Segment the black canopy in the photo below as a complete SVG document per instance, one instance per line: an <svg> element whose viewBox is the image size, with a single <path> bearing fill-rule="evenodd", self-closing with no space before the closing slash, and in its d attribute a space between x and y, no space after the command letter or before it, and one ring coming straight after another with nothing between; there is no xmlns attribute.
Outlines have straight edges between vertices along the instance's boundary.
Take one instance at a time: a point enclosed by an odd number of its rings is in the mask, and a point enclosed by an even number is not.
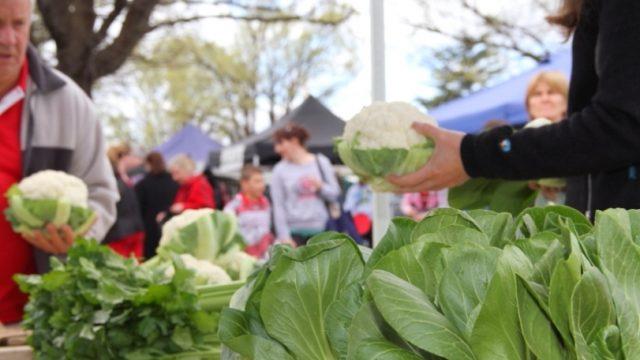
<svg viewBox="0 0 640 360"><path fill-rule="evenodd" d="M311 153L321 153L328 157L333 163L340 163L339 157L333 151L334 138L341 136L346 123L334 114L313 96L308 96L301 105L281 118L270 128L258 134L252 136L240 142L211 153L210 158L210 165L214 167L226 167L231 164L223 164L227 162L224 152L234 152L232 157L236 163L242 159L243 163L251 162L257 159L260 165L272 165L279 161L279 156L274 152L273 135L277 130L290 123L295 123L304 127L310 132L310 138L307 143L307 147Z"/></svg>

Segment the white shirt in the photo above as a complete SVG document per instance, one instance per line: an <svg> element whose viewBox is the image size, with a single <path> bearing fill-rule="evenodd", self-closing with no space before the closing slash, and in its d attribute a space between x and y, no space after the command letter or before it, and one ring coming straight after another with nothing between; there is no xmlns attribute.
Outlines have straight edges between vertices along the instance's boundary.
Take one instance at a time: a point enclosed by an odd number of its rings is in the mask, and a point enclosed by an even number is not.
<svg viewBox="0 0 640 360"><path fill-rule="evenodd" d="M17 86L7 93L4 97L0 98L0 114L2 114L9 109L14 105L25 98L25 91L19 86Z"/></svg>

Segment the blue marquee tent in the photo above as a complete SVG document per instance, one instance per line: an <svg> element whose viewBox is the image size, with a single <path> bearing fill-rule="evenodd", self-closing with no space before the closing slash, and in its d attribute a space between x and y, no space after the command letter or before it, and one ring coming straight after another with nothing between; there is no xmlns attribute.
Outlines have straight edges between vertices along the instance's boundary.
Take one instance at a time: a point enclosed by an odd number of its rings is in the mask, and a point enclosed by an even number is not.
<svg viewBox="0 0 640 360"><path fill-rule="evenodd" d="M153 150L160 152L167 161L176 155L183 153L188 154L195 162L201 164L206 162L210 152L223 148L220 144L206 135L199 129L191 124L187 124L183 128L164 143Z"/></svg>
<svg viewBox="0 0 640 360"><path fill-rule="evenodd" d="M465 132L475 132L480 131L486 121L494 119L501 119L513 124L525 123L528 118L524 103L525 94L527 85L531 78L540 71L560 71L569 76L571 69L571 49L566 49L558 52L534 68L495 86L487 88L458 99L453 100L430 110L429 114L436 118L442 127Z"/></svg>

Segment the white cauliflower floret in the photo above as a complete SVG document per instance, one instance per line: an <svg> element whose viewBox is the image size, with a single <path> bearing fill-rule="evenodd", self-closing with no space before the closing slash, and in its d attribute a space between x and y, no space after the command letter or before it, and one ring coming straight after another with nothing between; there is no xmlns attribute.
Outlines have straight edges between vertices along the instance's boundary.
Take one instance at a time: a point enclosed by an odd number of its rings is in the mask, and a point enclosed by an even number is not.
<svg viewBox="0 0 640 360"><path fill-rule="evenodd" d="M258 259L237 248L232 248L231 250L215 261L217 263L231 273L238 277L238 280L245 280L251 273L255 267Z"/></svg>
<svg viewBox="0 0 640 360"><path fill-rule="evenodd" d="M37 200L42 199L55 199L68 202L72 205L86 208L88 205L88 190L86 184L80 179L61 171L45 170L36 173L23 179L18 185L18 187L24 198Z"/></svg>
<svg viewBox="0 0 640 360"><path fill-rule="evenodd" d="M226 284L232 282L230 276L220 267L206 260L199 260L188 254L181 254L180 257L187 269L193 270L196 274L197 280L196 282L202 285ZM174 275L175 271L174 267L170 266L165 272L166 276L171 277Z"/></svg>
<svg viewBox="0 0 640 360"><path fill-rule="evenodd" d="M186 210L180 214L175 216L165 223L162 228L162 235L160 241L160 247L168 243L176 232L180 229L194 222L202 217L209 216L214 213L213 209L206 208L204 209L190 209Z"/></svg>
<svg viewBox="0 0 640 360"><path fill-rule="evenodd" d="M376 102L364 108L349 121L346 123L344 132L343 139L349 141L353 140L357 137L359 143L358 148L368 149L385 148L403 148L407 149L413 146L421 144L425 141L424 137L411 128L412 122L422 122L437 125L436 121L432 118L424 114L412 105L404 102Z"/></svg>

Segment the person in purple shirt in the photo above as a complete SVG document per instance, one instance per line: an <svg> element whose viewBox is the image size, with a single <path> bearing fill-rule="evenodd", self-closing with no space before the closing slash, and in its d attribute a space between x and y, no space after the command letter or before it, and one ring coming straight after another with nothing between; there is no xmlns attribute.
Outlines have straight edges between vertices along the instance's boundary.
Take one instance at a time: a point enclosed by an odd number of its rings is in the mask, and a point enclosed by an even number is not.
<svg viewBox="0 0 640 360"><path fill-rule="evenodd" d="M289 124L274 133L275 150L283 159L275 165L271 178L270 189L273 206L276 235L279 242L301 245L305 244L309 238L323 231L329 218L327 203L337 201L341 191L329 159L322 155L311 154L305 147L306 142L309 138L309 133L304 127L293 124Z"/></svg>

